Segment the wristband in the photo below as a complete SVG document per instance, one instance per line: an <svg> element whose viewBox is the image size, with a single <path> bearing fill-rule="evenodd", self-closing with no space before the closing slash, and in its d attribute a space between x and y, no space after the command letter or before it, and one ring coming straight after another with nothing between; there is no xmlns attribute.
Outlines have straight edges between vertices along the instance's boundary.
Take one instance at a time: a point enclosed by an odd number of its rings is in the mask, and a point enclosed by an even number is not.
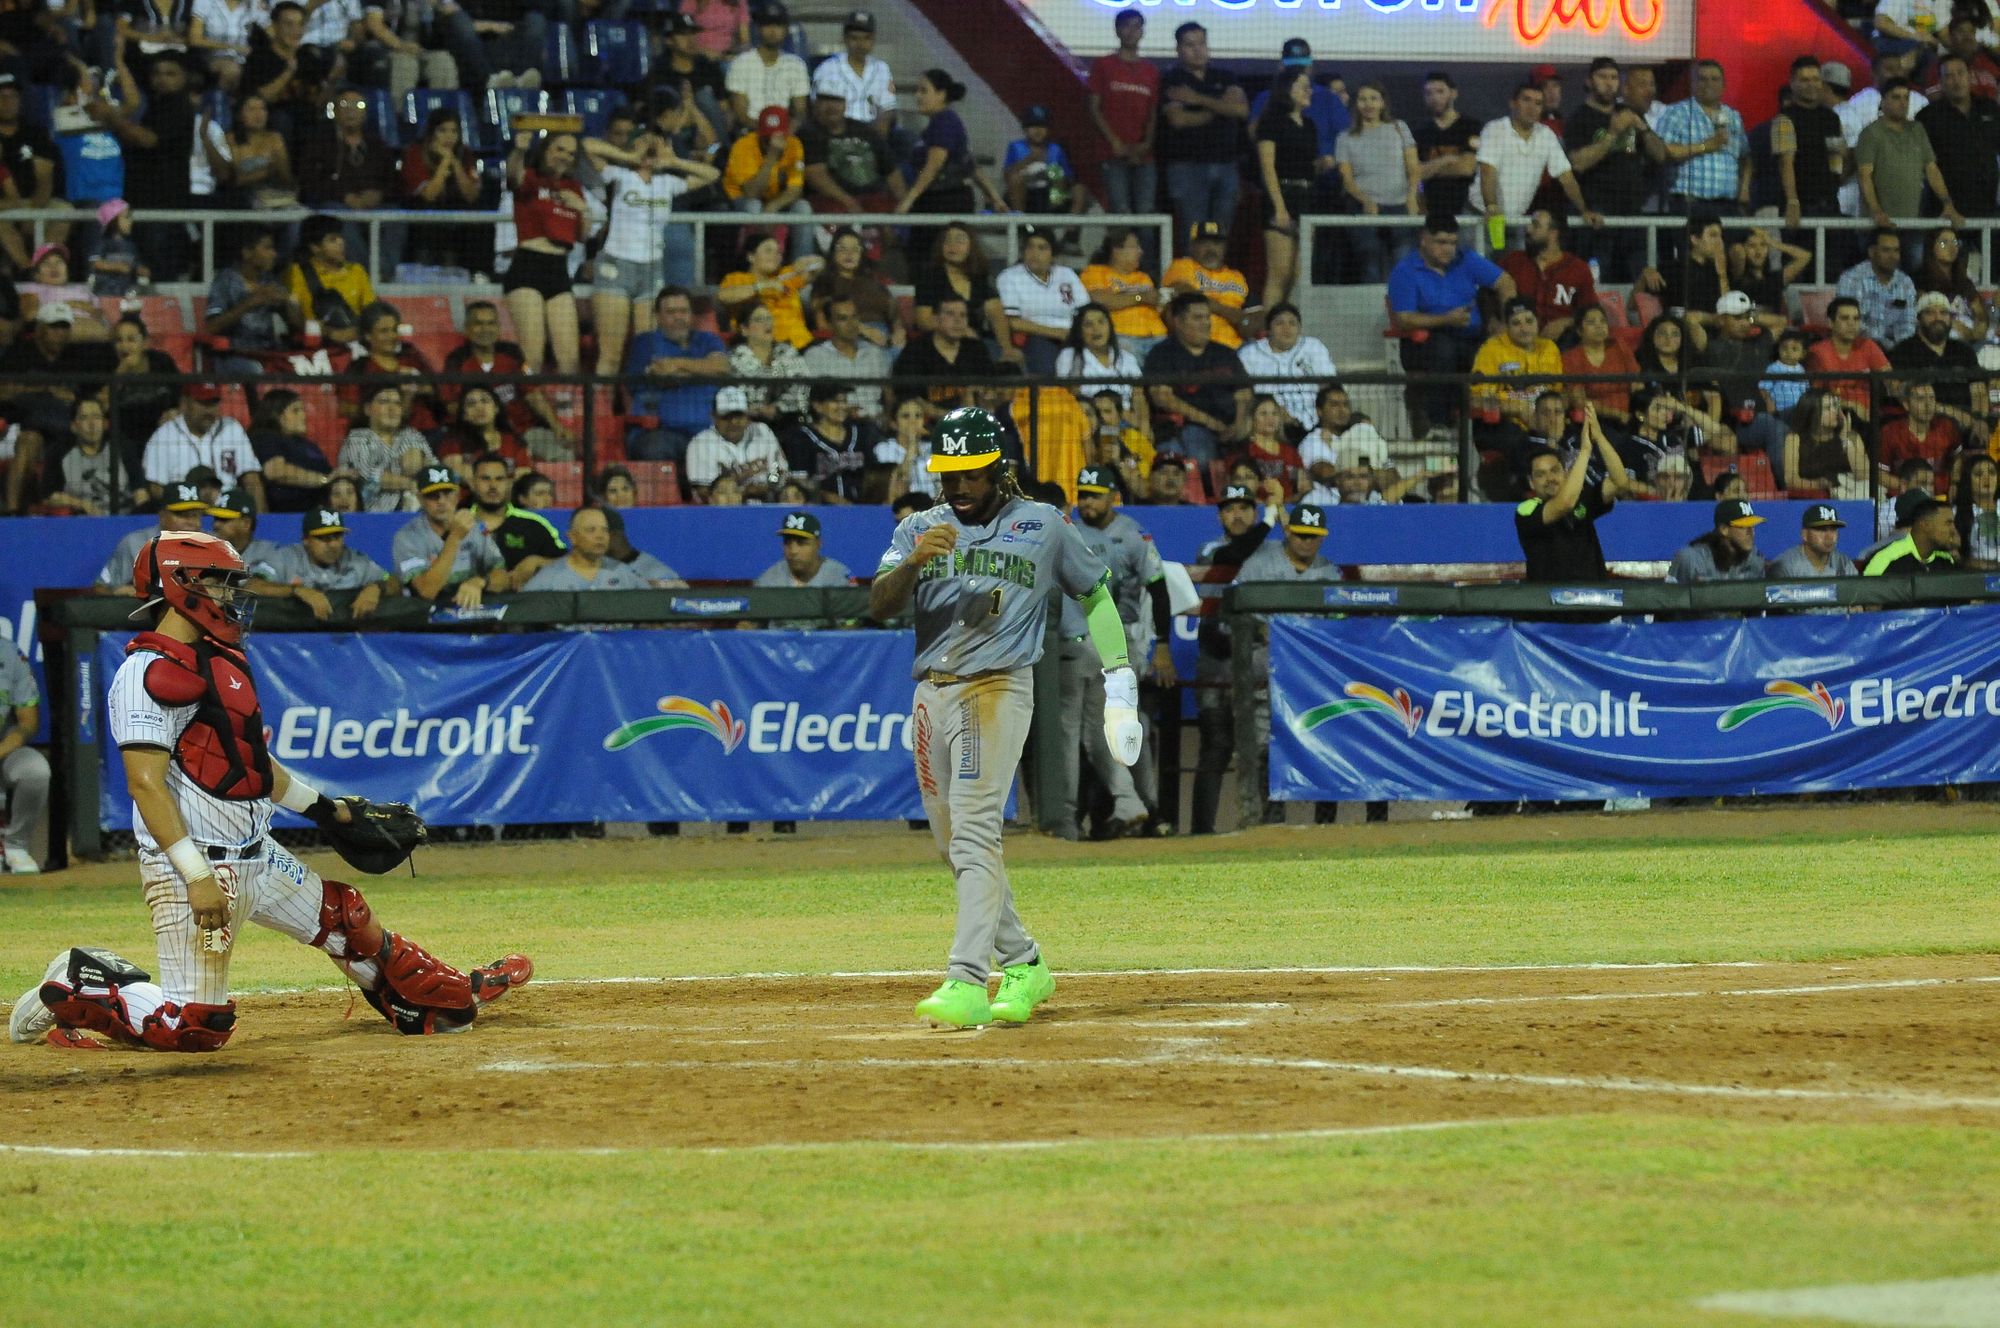
<svg viewBox="0 0 2000 1328"><path fill-rule="evenodd" d="M166 855L186 884L201 878L214 875L204 851L186 836L165 848Z"/></svg>
<svg viewBox="0 0 2000 1328"><path fill-rule="evenodd" d="M322 796L317 790L308 785L296 775L288 771L289 779L287 788L283 796L276 801L278 805L292 811L302 814L308 813Z"/></svg>

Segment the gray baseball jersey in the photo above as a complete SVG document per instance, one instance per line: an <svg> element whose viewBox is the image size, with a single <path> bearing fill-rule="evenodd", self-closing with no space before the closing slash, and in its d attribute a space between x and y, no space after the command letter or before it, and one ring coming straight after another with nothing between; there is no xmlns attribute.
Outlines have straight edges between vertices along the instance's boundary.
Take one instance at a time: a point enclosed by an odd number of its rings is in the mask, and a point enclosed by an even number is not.
<svg viewBox="0 0 2000 1328"><path fill-rule="evenodd" d="M961 524L947 504L908 515L898 526L877 570L877 577L895 570L914 550L918 536L933 526L948 524L958 530L958 542L951 555L932 559L921 571L914 591L917 646L913 676L921 679L930 670L962 676L1031 666L1043 654L1050 589L1081 599L1110 575L1064 514L1049 505L1018 498L1007 501L986 525L969 527Z"/></svg>
<svg viewBox="0 0 2000 1328"><path fill-rule="evenodd" d="M1236 578L1237 582L1304 582L1337 581L1340 577L1337 566L1317 554L1305 571L1300 571L1285 554L1282 539L1274 539L1260 546L1242 565Z"/></svg>
<svg viewBox="0 0 2000 1328"><path fill-rule="evenodd" d="M649 583L657 582L685 581L675 570L653 555L639 551L627 565L643 580Z"/></svg>
<svg viewBox="0 0 2000 1328"><path fill-rule="evenodd" d="M15 727L14 712L17 708L40 705L40 696L31 668L19 651L9 646L0 646L0 735L4 735Z"/></svg>
<svg viewBox="0 0 2000 1328"><path fill-rule="evenodd" d="M281 551L282 547L267 539L253 539L239 554L247 571L252 575L268 579L275 579L272 575L274 561Z"/></svg>
<svg viewBox="0 0 2000 1328"><path fill-rule="evenodd" d="M1855 563L1844 554L1835 549L1824 568L1813 566L1802 545L1787 550L1769 565L1770 579L1813 579L1860 575Z"/></svg>
<svg viewBox="0 0 2000 1328"><path fill-rule="evenodd" d="M1165 576L1161 559L1150 536L1129 516L1115 511L1106 526L1100 529L1080 520L1073 523L1080 538L1106 565L1111 577L1111 592L1122 620L1130 627L1140 622L1145 612L1147 586ZM1082 609L1073 599L1064 602L1061 633L1073 639L1087 634L1087 624Z"/></svg>
<svg viewBox="0 0 2000 1328"><path fill-rule="evenodd" d="M593 578L586 578L571 567L568 557L549 562L531 578L523 589L534 592L551 591L579 592L642 589L650 588L645 579L627 565L608 558L602 559Z"/></svg>
<svg viewBox="0 0 2000 1328"><path fill-rule="evenodd" d="M444 549L444 538L432 528L426 516L418 515L398 530L392 541L392 559L398 573L407 582L427 569ZM475 523L470 532L461 539L447 582L447 588L456 585L475 573L482 575L504 566L504 558L484 528Z"/></svg>
<svg viewBox="0 0 2000 1328"><path fill-rule="evenodd" d="M357 590L383 581L390 575L368 555L353 547L344 547L340 556L331 567L323 567L311 561L302 544L281 547L270 561L268 580L325 591Z"/></svg>
<svg viewBox="0 0 2000 1328"><path fill-rule="evenodd" d="M829 558L823 560L820 567L808 581L801 583L795 580L782 558L760 573L753 583L755 587L776 588L824 587L841 587L851 583L851 575L848 568L837 560Z"/></svg>
<svg viewBox="0 0 2000 1328"><path fill-rule="evenodd" d="M134 567L140 552L146 544L160 533L158 527L146 527L129 533L118 542L97 577L97 584L107 586L128 586L132 583Z"/></svg>

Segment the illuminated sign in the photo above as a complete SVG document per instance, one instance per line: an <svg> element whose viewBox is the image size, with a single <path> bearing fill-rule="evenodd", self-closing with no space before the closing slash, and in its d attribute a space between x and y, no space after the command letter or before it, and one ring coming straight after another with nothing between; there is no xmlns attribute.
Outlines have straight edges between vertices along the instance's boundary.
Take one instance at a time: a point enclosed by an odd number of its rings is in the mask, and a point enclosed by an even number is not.
<svg viewBox="0 0 2000 1328"><path fill-rule="evenodd" d="M1202 23L1208 30L1211 56L1222 59L1274 59L1286 38L1303 37L1321 61L1400 60L1431 62L1450 60L1509 62L1531 55L1542 60L1583 62L1600 55L1655 61L1693 56L1694 0L1020 0L1070 51L1088 58L1116 48L1113 24L1117 11L1136 10L1148 19L1142 53L1165 60L1173 55L1173 29L1188 20Z"/></svg>

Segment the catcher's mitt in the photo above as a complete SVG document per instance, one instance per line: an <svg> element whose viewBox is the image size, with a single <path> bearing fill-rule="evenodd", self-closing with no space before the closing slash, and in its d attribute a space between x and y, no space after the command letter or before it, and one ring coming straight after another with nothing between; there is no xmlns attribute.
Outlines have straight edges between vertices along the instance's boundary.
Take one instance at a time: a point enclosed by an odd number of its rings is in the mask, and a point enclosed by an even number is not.
<svg viewBox="0 0 2000 1328"><path fill-rule="evenodd" d="M404 862L413 850L427 840L428 829L423 819L405 803L377 803L356 797L333 799L321 797L308 814L338 854L352 867L371 874L384 874ZM337 802L348 805L352 819L342 823L337 814Z"/></svg>

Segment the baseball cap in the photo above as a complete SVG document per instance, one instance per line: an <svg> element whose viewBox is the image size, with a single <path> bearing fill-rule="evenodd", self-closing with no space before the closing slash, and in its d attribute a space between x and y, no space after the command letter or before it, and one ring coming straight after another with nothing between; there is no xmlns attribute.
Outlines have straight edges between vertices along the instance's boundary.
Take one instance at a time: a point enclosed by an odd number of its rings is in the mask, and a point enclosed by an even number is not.
<svg viewBox="0 0 2000 1328"><path fill-rule="evenodd" d="M1742 317L1750 315L1755 307L1754 302L1748 294L1739 290L1731 290L1722 294L1715 305L1715 313L1719 315Z"/></svg>
<svg viewBox="0 0 2000 1328"><path fill-rule="evenodd" d="M1051 123L1051 116L1047 106L1038 103L1028 107L1021 117L1021 122L1024 127L1047 126Z"/></svg>
<svg viewBox="0 0 2000 1328"><path fill-rule="evenodd" d="M753 6L751 16L753 24L760 25L782 23L790 23L790 16L787 7L778 0L763 0Z"/></svg>
<svg viewBox="0 0 2000 1328"><path fill-rule="evenodd" d="M693 16L685 12L677 12L670 17L667 31L670 35L696 33L700 31L700 26Z"/></svg>
<svg viewBox="0 0 2000 1328"><path fill-rule="evenodd" d="M1714 524L1718 526L1751 527L1764 522L1765 518L1757 515L1749 501L1744 499L1727 499L1716 503L1714 511Z"/></svg>
<svg viewBox="0 0 2000 1328"><path fill-rule="evenodd" d="M1820 68L1821 77L1825 83L1846 90L1851 89L1853 81L1852 71L1843 63L1836 61L1829 61L1822 64Z"/></svg>
<svg viewBox="0 0 2000 1328"><path fill-rule="evenodd" d="M34 250L31 258L30 269L38 265L47 256L51 254L61 254L67 261L71 255L66 246L60 243L51 242L42 244Z"/></svg>
<svg viewBox="0 0 2000 1328"><path fill-rule="evenodd" d="M1561 76L1556 66L1544 63L1533 67L1530 71L1528 81L1533 84L1538 85L1551 80L1560 81Z"/></svg>
<svg viewBox="0 0 2000 1328"><path fill-rule="evenodd" d="M1312 52L1309 43L1302 38L1294 37L1285 41L1281 49L1281 65L1288 67L1309 67L1312 63Z"/></svg>
<svg viewBox="0 0 2000 1328"><path fill-rule="evenodd" d="M1256 498L1250 487L1242 485L1228 485L1223 490L1217 505L1220 507L1239 502L1255 506Z"/></svg>
<svg viewBox="0 0 2000 1328"><path fill-rule="evenodd" d="M1190 244L1207 239L1225 241L1228 235L1221 223L1212 220L1195 223L1190 230Z"/></svg>
<svg viewBox="0 0 2000 1328"><path fill-rule="evenodd" d="M1949 510L1949 504L1929 492L1919 491L1907 491L1896 498L1894 510L1896 527L1907 529L1932 510Z"/></svg>
<svg viewBox="0 0 2000 1328"><path fill-rule="evenodd" d="M342 514L326 507L314 507L305 512L302 519L302 539L335 533L345 533L347 527Z"/></svg>
<svg viewBox="0 0 2000 1328"><path fill-rule="evenodd" d="M1840 517L1836 508L1831 503L1814 503L1807 506L1802 518L1802 529L1844 528L1846 524Z"/></svg>
<svg viewBox="0 0 2000 1328"><path fill-rule="evenodd" d="M211 383L195 383L183 387L183 394L191 401L209 404L219 403L222 398L222 390L219 385Z"/></svg>
<svg viewBox="0 0 2000 1328"><path fill-rule="evenodd" d="M1287 533L1308 536L1323 536L1327 530L1325 513L1320 506L1308 503L1301 503L1293 508L1286 526Z"/></svg>
<svg viewBox="0 0 2000 1328"><path fill-rule="evenodd" d="M107 200L98 207L96 215L100 225L108 227L117 217L130 210L130 204L123 198Z"/></svg>
<svg viewBox="0 0 2000 1328"><path fill-rule="evenodd" d="M422 472L418 492L425 495L445 490L457 491L460 486L458 478L448 467L441 465L426 466Z"/></svg>
<svg viewBox="0 0 2000 1328"><path fill-rule="evenodd" d="M240 488L230 488L219 494L217 499L208 506L209 516L219 519L232 519L254 514L255 508L247 492Z"/></svg>
<svg viewBox="0 0 2000 1328"><path fill-rule="evenodd" d="M17 87L21 84L18 75L12 72L0 72L0 88L9 87Z"/></svg>
<svg viewBox="0 0 2000 1328"><path fill-rule="evenodd" d="M1093 492L1106 493L1116 491L1119 486L1108 469L1099 467L1085 467L1079 473L1076 480L1076 487L1079 492Z"/></svg>
<svg viewBox="0 0 2000 1328"><path fill-rule="evenodd" d="M876 22L872 12L862 9L855 9L848 13L842 24L842 32L859 31L871 33L876 32Z"/></svg>
<svg viewBox="0 0 2000 1328"><path fill-rule="evenodd" d="M787 513L778 532L784 538L806 538L819 539L822 528L819 518L811 513L801 510L794 510Z"/></svg>
<svg viewBox="0 0 2000 1328"><path fill-rule="evenodd" d="M760 114L757 123L757 131L760 137L778 136L788 134L791 126L789 111L784 107L774 105L766 107Z"/></svg>
<svg viewBox="0 0 2000 1328"><path fill-rule="evenodd" d="M205 509L209 506L201 497L198 484L184 482L167 486L167 493L161 504L162 511L180 512L197 509Z"/></svg>
<svg viewBox="0 0 2000 1328"><path fill-rule="evenodd" d="M1915 304L1915 312L1922 313L1932 309L1950 310L1951 304L1949 297L1939 291L1932 290L1921 294Z"/></svg>
<svg viewBox="0 0 2000 1328"><path fill-rule="evenodd" d="M43 304L37 312L36 321L43 324L73 325L74 315L67 303L57 300L52 300Z"/></svg>
<svg viewBox="0 0 2000 1328"><path fill-rule="evenodd" d="M744 389L737 387L725 387L717 390L713 410L714 415L748 414L748 399Z"/></svg>

